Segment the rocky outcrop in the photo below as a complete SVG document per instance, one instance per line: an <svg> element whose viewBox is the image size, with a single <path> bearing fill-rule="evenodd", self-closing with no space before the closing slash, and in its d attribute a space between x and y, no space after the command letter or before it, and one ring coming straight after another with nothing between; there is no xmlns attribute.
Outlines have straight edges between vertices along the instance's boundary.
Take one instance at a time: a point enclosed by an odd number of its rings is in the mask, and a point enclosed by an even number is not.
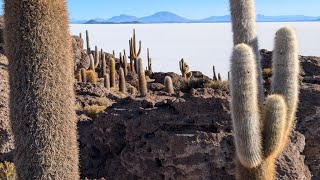
<svg viewBox="0 0 320 180"><path fill-rule="evenodd" d="M77 72L82 68L88 69L90 65L90 59L86 52L87 51L83 49L83 39L77 36L72 36L72 45L73 55L74 63L76 68L75 71Z"/></svg>
<svg viewBox="0 0 320 180"><path fill-rule="evenodd" d="M300 98L299 111L297 115L297 128L301 133L305 135L306 140L306 144L305 149L303 153L306 158L305 162L308 167L313 175L314 180L320 179L320 84L311 84L307 83L302 85L300 92Z"/></svg>
<svg viewBox="0 0 320 180"><path fill-rule="evenodd" d="M145 98L125 98L101 114L99 118L85 122L79 123L80 141L80 148L82 159L81 169L83 177L96 178L104 177L108 179L228 179L234 179L235 172L233 135L229 107L229 97L210 89L195 89L196 95L192 96L186 94L180 98L179 97L161 96ZM304 164L304 157L300 155L304 146L304 136L295 131L287 148L280 157L278 163L278 179L310 179L311 175L308 169ZM143 107L146 101L154 105Z"/></svg>

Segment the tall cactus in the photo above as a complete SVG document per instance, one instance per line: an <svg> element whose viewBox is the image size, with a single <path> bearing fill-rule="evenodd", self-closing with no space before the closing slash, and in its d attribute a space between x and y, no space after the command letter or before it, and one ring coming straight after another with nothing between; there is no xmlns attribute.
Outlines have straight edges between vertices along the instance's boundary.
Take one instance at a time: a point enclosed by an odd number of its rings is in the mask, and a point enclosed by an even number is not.
<svg viewBox="0 0 320 180"><path fill-rule="evenodd" d="M105 74L107 74L107 67L106 58L105 54L102 55L101 70L101 77L104 77Z"/></svg>
<svg viewBox="0 0 320 180"><path fill-rule="evenodd" d="M114 59L112 57L110 60L110 86L111 88L115 87L116 81L116 64Z"/></svg>
<svg viewBox="0 0 320 180"><path fill-rule="evenodd" d="M85 68L81 68L80 71L82 83L87 83L87 78L86 69Z"/></svg>
<svg viewBox="0 0 320 180"><path fill-rule="evenodd" d="M147 48L147 52L148 66L148 71L152 72L152 59L150 57L149 48Z"/></svg>
<svg viewBox="0 0 320 180"><path fill-rule="evenodd" d="M256 20L254 0L229 0L230 4L230 7L232 22L233 38L234 46L238 44L243 43L247 44L252 47L255 56L257 72L258 74L257 79L259 96L259 104L261 105L264 99L264 90L262 82L263 82L262 77L262 72L260 58L256 28Z"/></svg>
<svg viewBox="0 0 320 180"><path fill-rule="evenodd" d="M14 161L17 175L17 179L79 179L78 154L75 106L75 96L73 88L74 79L73 74L73 67L74 68L71 51L71 38L69 30L69 21L66 4L66 0L55 0L51 1L31 0L26 1L16 0L5 0L5 23L6 53L9 59L10 89L10 118L15 140L15 144Z"/></svg>
<svg viewBox="0 0 320 180"><path fill-rule="evenodd" d="M94 62L95 66L93 67L97 68L99 64L100 59L98 47L96 45L95 47L95 51Z"/></svg>
<svg viewBox="0 0 320 180"><path fill-rule="evenodd" d="M237 166L237 178L242 179L267 180L275 178L275 162L278 155L284 148L292 129L294 119L297 108L299 83L298 79L299 73L299 63L296 36L293 29L289 27L284 27L277 31L275 39L275 46L273 60L273 67L274 73L272 79L272 91L273 95L268 96L263 107L259 108L259 101L256 63L254 52L248 45L242 44L236 45L233 51L231 69L231 108L235 138L236 149L238 161Z"/></svg>
<svg viewBox="0 0 320 180"><path fill-rule="evenodd" d="M138 72L139 86L139 90L140 96L145 97L143 96L147 96L147 83L145 75L145 72L142 59L140 57L138 60Z"/></svg>
<svg viewBox="0 0 320 180"><path fill-rule="evenodd" d="M216 75L215 66L213 64L213 81L217 81L218 79Z"/></svg>
<svg viewBox="0 0 320 180"><path fill-rule="evenodd" d="M123 67L125 76L129 75L128 74L128 68L127 59L126 52L124 49L123 62Z"/></svg>
<svg viewBox="0 0 320 180"><path fill-rule="evenodd" d="M119 68L119 91L122 93L126 93L126 84L124 72L123 68Z"/></svg>
<svg viewBox="0 0 320 180"><path fill-rule="evenodd" d="M296 34L294 30L290 26L285 26L276 32L275 42L274 46L273 57L272 62L273 60L273 69L272 71L274 75L272 78L271 91L276 94L282 94L284 97L288 106L288 117L287 121L289 126L292 127L297 109L298 104L299 86L298 82L300 77L297 75L300 71L300 66L298 54L298 47ZM287 129L289 130L285 134L289 134L291 129Z"/></svg>
<svg viewBox="0 0 320 180"><path fill-rule="evenodd" d="M90 44L89 33L87 29L86 32L86 41L87 49L87 53L88 55L91 54Z"/></svg>
<svg viewBox="0 0 320 180"><path fill-rule="evenodd" d="M139 41L139 48L137 52L136 40L136 36L135 29L133 29L133 37L129 40L130 58L129 56L130 60L130 64L132 65L131 68L132 68L131 70L135 69L135 72L138 72L138 62L137 62L141 52L141 41Z"/></svg>

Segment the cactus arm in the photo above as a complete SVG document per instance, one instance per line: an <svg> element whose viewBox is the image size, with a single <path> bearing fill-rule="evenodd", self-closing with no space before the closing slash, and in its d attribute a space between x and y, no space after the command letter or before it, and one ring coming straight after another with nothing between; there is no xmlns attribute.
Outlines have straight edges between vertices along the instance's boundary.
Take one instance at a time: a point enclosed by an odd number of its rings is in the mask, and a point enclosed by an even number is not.
<svg viewBox="0 0 320 180"><path fill-rule="evenodd" d="M277 156L281 150L285 129L287 114L287 109L285 101L283 97L279 95L271 95L267 97L263 114L263 130L262 134L263 144L263 153L265 158L273 158Z"/></svg>
<svg viewBox="0 0 320 180"><path fill-rule="evenodd" d="M296 35L294 30L291 27L287 26L278 30L275 37L275 41L273 57L273 74L271 88L273 93L280 94L284 97L288 107L288 116L286 125L287 129L285 134L285 136L289 136L295 118L295 114L297 110L298 103L299 89L299 72L300 68L299 62L297 40Z"/></svg>
<svg viewBox="0 0 320 180"><path fill-rule="evenodd" d="M260 117L258 102L256 71L254 55L251 48L247 45L243 44L235 45L233 52L231 62L231 66L232 78L230 83L231 93L232 98L231 101L231 109L232 113L233 127L235 134L235 140L236 150L237 156L242 165L248 168L252 168L258 166L262 161L262 148L260 124Z"/></svg>
<svg viewBox="0 0 320 180"><path fill-rule="evenodd" d="M138 55L137 53L136 57L139 57L141 53L141 44L142 44L140 40L139 42L139 46Z"/></svg>
<svg viewBox="0 0 320 180"><path fill-rule="evenodd" d="M135 29L133 29L133 43L132 41L133 47L133 54L136 55L137 54L136 49L136 36Z"/></svg>
<svg viewBox="0 0 320 180"><path fill-rule="evenodd" d="M264 90L263 85L261 64L260 60L260 56L258 48L258 42L256 28L256 18L255 11L254 0L230 0L230 8L232 21L233 37L234 46L241 43L249 44L247 45L251 46L255 55L257 74L258 92L259 104L262 105L264 101Z"/></svg>

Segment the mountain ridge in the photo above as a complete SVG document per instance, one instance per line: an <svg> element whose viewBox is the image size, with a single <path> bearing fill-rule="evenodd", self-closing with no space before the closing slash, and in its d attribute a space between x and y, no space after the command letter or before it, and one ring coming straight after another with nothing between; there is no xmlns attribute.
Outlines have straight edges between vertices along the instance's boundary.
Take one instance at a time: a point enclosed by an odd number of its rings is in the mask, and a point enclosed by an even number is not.
<svg viewBox="0 0 320 180"><path fill-rule="evenodd" d="M123 14L118 16L114 16L108 19L97 18L89 20L80 20L72 19L70 20L72 24L126 24L135 23L133 24L139 23L143 24L164 23L209 23L228 22L232 21L230 15L215 16L211 16L203 19L195 20L190 19L183 17L171 12L165 11L161 11L151 15L138 18L139 17ZM290 22L313 21L320 21L320 16L315 16L293 15L289 15L269 16L257 14L257 22Z"/></svg>

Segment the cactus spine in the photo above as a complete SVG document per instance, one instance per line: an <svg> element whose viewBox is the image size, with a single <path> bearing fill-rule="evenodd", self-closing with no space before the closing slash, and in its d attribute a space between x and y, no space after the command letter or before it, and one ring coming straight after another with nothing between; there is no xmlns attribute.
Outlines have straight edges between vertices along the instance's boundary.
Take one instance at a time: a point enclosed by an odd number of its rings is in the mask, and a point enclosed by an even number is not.
<svg viewBox="0 0 320 180"><path fill-rule="evenodd" d="M275 162L277 157L285 146L291 131L297 108L299 84L298 78L299 74L299 64L296 35L293 29L289 27L284 27L277 31L275 39L273 62L272 91L273 95L268 96L262 110L259 110L258 90L257 75L257 71L255 67L254 53L248 45L242 44L235 46L232 58L231 83L231 94L232 98L231 105L233 124L238 161L237 166L237 179L249 179L266 180L275 178Z"/></svg>
<svg viewBox="0 0 320 180"><path fill-rule="evenodd" d="M247 44L252 47L255 56L257 72L258 74L257 79L259 96L259 104L262 105L264 98L264 90L262 82L263 82L262 77L262 71L261 67L260 56L258 46L258 42L256 30L256 18L255 11L254 0L230 0L230 8L232 21L233 37L234 46L235 45L243 43Z"/></svg>
<svg viewBox="0 0 320 180"><path fill-rule="evenodd" d="M147 83L145 75L145 72L142 59L140 57L138 60L138 72L139 86L139 90L140 96L144 97L147 96Z"/></svg>
<svg viewBox="0 0 320 180"><path fill-rule="evenodd" d="M116 75L116 69L115 65L116 67L115 61L112 57L110 60L110 86L111 88L115 87Z"/></svg>
<svg viewBox="0 0 320 180"><path fill-rule="evenodd" d="M67 179L74 180L79 179L79 166L77 139L75 105L75 96L73 88L74 78L74 69L71 51L71 38L69 30L69 20L65 0L45 1L33 1L5 0L5 21L6 53L9 59L10 91L10 118L15 141L14 163L16 171L17 179Z"/></svg>
<svg viewBox="0 0 320 180"><path fill-rule="evenodd" d="M166 76L164 80L165 90L165 91L171 95L172 94L174 94L174 90L172 80L170 76Z"/></svg>
<svg viewBox="0 0 320 180"><path fill-rule="evenodd" d="M87 53L88 55L91 54L90 44L89 37L89 33L87 29L86 31L86 41L87 49Z"/></svg>
<svg viewBox="0 0 320 180"><path fill-rule="evenodd" d="M122 93L126 93L126 83L125 79L124 72L123 68L119 68L119 91Z"/></svg>

